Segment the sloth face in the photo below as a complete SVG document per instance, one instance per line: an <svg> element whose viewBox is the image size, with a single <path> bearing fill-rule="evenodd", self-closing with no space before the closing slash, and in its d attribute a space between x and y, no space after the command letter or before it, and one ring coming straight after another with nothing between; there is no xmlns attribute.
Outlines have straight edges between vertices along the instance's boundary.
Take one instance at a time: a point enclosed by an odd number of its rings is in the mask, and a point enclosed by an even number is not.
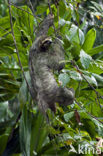
<svg viewBox="0 0 103 156"><path fill-rule="evenodd" d="M50 46L52 42L52 41L51 37L49 37L45 38L41 43L40 48L41 51L45 51L48 50L48 49Z"/></svg>

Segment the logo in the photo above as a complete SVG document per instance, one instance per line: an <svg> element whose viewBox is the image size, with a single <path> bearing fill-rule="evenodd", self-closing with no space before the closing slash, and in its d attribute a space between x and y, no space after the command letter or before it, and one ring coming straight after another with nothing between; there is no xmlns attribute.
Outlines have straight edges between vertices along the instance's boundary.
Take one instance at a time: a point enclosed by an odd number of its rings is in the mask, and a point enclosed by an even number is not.
<svg viewBox="0 0 103 156"><path fill-rule="evenodd" d="M78 147L78 149L76 149L72 146L74 145L70 145L71 150L70 148L69 153L71 152L79 154L92 154L90 153L95 154L101 154L102 152L101 147L100 146L96 147L93 147L88 144L82 145L79 144Z"/></svg>

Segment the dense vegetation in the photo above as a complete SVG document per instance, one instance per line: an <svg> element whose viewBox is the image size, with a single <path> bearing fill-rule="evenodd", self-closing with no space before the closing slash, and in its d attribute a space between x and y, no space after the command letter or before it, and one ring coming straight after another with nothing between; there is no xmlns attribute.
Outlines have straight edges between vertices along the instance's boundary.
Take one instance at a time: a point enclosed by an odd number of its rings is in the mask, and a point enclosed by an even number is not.
<svg viewBox="0 0 103 156"><path fill-rule="evenodd" d="M35 155L39 156L44 155L44 156L51 155L61 155L65 156L70 155L82 155L91 156L101 154L103 147L103 73L103 4L102 0L94 0L96 1L87 0L83 1L79 0L69 0L39 1L34 2L29 0L16 3L11 3L13 2L1 0L0 3L0 155L5 156L31 156ZM65 60L66 64L64 69L59 73L54 73L57 82L63 86L75 88L75 98L74 103L66 108L62 108L57 103L57 113L54 115L48 110L49 124L38 110L37 106L33 101L28 90L27 81L30 86L30 78L28 68L28 61L29 51L36 35L35 33L41 23L49 13L54 13L54 27L49 28L48 35L55 38L61 35L61 41L63 44L65 51ZM81 151L78 151L80 147Z"/></svg>

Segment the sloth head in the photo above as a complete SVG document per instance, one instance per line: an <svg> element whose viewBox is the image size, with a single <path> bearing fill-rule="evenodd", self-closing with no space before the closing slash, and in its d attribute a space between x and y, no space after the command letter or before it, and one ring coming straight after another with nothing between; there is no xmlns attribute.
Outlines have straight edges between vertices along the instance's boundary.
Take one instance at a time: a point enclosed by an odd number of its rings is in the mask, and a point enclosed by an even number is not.
<svg viewBox="0 0 103 156"><path fill-rule="evenodd" d="M40 43L40 49L41 51L45 51L48 50L52 42L52 38L50 37L44 37L44 38Z"/></svg>

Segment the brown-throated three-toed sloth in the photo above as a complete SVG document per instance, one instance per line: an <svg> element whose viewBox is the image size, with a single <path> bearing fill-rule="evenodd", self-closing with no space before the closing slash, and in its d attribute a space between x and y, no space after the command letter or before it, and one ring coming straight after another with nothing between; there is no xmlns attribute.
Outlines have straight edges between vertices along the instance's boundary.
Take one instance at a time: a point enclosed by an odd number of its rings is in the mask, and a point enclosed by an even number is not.
<svg viewBox="0 0 103 156"><path fill-rule="evenodd" d="M59 63L64 60L64 50L59 39L55 39L54 41L44 33L42 33L38 32L43 35L38 35L31 48L29 58L29 67L31 78L32 87L34 92L36 96L35 97L38 104L40 110L45 114L47 109L49 108L54 112L56 112L56 107L55 103L57 102L61 105L65 105L66 106L73 103L74 96L74 92L72 89L68 89L64 87L58 85L54 77L53 72L53 71L57 70L61 70L64 66L64 63ZM51 26L50 22L48 27L50 27Z"/></svg>

